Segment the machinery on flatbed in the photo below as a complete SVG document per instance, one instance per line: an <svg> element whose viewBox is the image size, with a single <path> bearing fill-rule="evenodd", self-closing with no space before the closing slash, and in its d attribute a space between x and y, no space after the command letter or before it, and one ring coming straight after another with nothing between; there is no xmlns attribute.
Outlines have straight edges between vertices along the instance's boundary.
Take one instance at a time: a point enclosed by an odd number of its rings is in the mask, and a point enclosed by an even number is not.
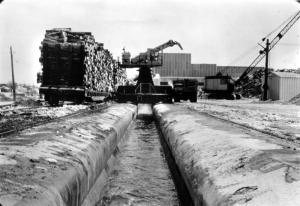
<svg viewBox="0 0 300 206"><path fill-rule="evenodd" d="M266 37L262 39L263 43L266 39L267 40L265 48L259 52L259 54L253 61L246 69L236 81L232 77L227 75L223 75L221 72L214 76L209 76L205 77L204 93L208 93L208 98L225 99L239 99L242 95L248 91L260 90L263 72L265 72L265 78L264 91L267 91L267 82L268 68L264 71L260 68L256 67L259 62L266 56L266 68L268 64L268 60L267 56L270 51L281 39L298 20L300 17L300 11L299 11L289 19L288 22L280 31L270 42ZM266 98L266 93L264 93L264 98ZM253 88L255 86L260 88ZM256 82L259 81L259 83Z"/></svg>
<svg viewBox="0 0 300 206"><path fill-rule="evenodd" d="M197 79L176 79L178 80L173 80L173 90L174 102L178 102L181 100L190 100L190 102L197 102L198 84L198 83Z"/></svg>
<svg viewBox="0 0 300 206"><path fill-rule="evenodd" d="M158 86L154 85L151 72L151 68L154 67L162 66L163 62L162 55L162 51L167 48L176 45L182 49L181 45L177 41L170 40L163 44L151 49L149 49L145 52L140 54L134 58L130 58L131 56L129 52L124 51L122 55L122 63L118 64L122 68L139 68L139 74L137 78L137 83L133 86L119 86L116 93L116 97L118 102L125 102L129 101L134 102L153 103L162 102L172 102L173 95L173 91L171 86L165 85Z"/></svg>

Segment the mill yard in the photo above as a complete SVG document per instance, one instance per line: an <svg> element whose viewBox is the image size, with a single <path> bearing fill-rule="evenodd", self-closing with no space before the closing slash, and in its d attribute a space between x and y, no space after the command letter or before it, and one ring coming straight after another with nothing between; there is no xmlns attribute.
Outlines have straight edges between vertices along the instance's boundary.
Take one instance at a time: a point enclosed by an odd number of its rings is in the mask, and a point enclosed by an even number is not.
<svg viewBox="0 0 300 206"><path fill-rule="evenodd" d="M300 206L300 92L299 31L300 5L298 0L288 2L284 0L253 2L249 0L242 3L229 0L208 2L199 0L160 0L96 1L64 0L42 1L32 0L25 4L21 0L0 1L1 50L0 59L0 206L99 206L134 205L207 206Z"/></svg>

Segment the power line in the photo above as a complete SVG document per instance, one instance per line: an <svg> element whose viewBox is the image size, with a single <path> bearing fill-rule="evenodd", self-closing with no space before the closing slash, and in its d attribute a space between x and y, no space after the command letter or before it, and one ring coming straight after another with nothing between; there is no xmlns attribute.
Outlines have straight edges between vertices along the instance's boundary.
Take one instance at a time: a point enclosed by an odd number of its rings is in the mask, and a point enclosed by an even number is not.
<svg viewBox="0 0 300 206"><path fill-rule="evenodd" d="M270 36L275 32L281 28L282 26L287 24L287 22L291 21L291 19L299 12L297 11L296 13L292 15L283 22L277 27L265 36L262 40L263 42L265 38L266 39Z"/></svg>
<svg viewBox="0 0 300 206"><path fill-rule="evenodd" d="M244 58L248 55L255 50L257 50L258 46L259 45L256 45L250 48L244 52L239 56L230 62L227 66L231 66L234 65L239 61Z"/></svg>
<svg viewBox="0 0 300 206"><path fill-rule="evenodd" d="M300 46L300 44L296 43L280 43L277 45L284 46Z"/></svg>
<svg viewBox="0 0 300 206"><path fill-rule="evenodd" d="M284 21L277 27L265 36L262 40L262 42L270 36L275 32L281 28L289 22L296 16L299 11L289 17ZM232 61L230 62L228 66L230 65L234 65L234 64L242 59L246 56L251 52L256 49L257 49L258 45L255 45L255 46L246 51L238 57ZM300 44L288 44L282 43L282 45L293 46L295 46L300 45Z"/></svg>

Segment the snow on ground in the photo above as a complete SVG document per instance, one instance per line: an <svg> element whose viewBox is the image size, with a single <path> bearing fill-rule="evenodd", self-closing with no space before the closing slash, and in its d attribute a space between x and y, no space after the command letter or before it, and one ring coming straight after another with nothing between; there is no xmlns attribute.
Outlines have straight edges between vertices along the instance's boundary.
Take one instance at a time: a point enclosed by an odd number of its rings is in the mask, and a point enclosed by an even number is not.
<svg viewBox="0 0 300 206"><path fill-rule="evenodd" d="M84 115L44 125L21 132L19 134L1 138L0 147L0 205L64 205L67 201L74 205L78 205L83 202L87 205L96 205L89 202L95 201L91 195L100 193L97 188L103 181L101 177L106 174L106 162L109 158L118 139L119 135L123 134L136 110L135 105L125 104L123 105L115 105L102 112L99 111L92 114ZM87 107L83 105L66 105L62 107L38 109L46 114L58 116L76 110ZM97 127L99 125L106 125L105 129ZM47 113L43 110L52 111L53 113ZM118 128L117 133L112 128Z"/></svg>
<svg viewBox="0 0 300 206"><path fill-rule="evenodd" d="M75 112L80 110L87 109L88 107L88 105L64 105L61 107L42 107L37 109L37 115L42 116L48 116L52 118L64 116Z"/></svg>
<svg viewBox="0 0 300 206"><path fill-rule="evenodd" d="M290 141L300 143L300 105L296 105L277 102L263 102L256 99L230 100L208 100L201 99L196 103L185 103L185 105L189 107L197 110L203 112L237 123L252 127L259 130L272 133L277 135Z"/></svg>
<svg viewBox="0 0 300 206"><path fill-rule="evenodd" d="M33 108L25 106L19 105L15 106L9 106L0 108L0 114L4 115L4 116L8 117L13 114L21 114L25 112L26 113L30 112L36 116L46 116L52 118L64 116L75 112L81 110L86 109L90 106L86 105L64 105L60 107L46 107L42 106Z"/></svg>
<svg viewBox="0 0 300 206"><path fill-rule="evenodd" d="M0 106L4 106L13 104L13 101L0 101Z"/></svg>
<svg viewBox="0 0 300 206"><path fill-rule="evenodd" d="M77 111L90 108L88 105L65 105L61 107L52 107L36 106L34 107L19 105L17 106L12 106L0 107L0 132L4 132L16 129L20 130L33 123L41 122L71 114Z"/></svg>
<svg viewBox="0 0 300 206"><path fill-rule="evenodd" d="M216 120L208 115L199 115L193 110L182 108L181 104L174 105L156 105L154 109L166 141L170 146L173 155L180 171L186 181L194 201L198 202L198 197L203 197L205 205L274 206L294 206L299 205L300 197L300 180L299 147L292 147L279 139L270 139L270 135L263 134L254 130L246 130L241 127L235 127L230 123ZM290 120L297 117L296 107L292 105L285 105L266 103L262 104L259 102L246 100L240 101L209 100L203 101L201 99L199 103L184 103L183 105L195 108L216 116L243 124L252 124L252 127L269 128L275 122L279 124L287 125ZM288 132L289 129L281 128ZM265 123L262 127L259 123Z"/></svg>

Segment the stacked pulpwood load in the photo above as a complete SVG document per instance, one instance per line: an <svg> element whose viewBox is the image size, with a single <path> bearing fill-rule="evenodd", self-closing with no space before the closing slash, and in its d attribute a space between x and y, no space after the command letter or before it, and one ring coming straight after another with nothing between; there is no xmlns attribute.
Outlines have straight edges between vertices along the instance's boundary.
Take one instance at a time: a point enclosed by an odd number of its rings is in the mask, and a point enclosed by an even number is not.
<svg viewBox="0 0 300 206"><path fill-rule="evenodd" d="M70 28L65 28L63 29L58 29L46 30L45 38L42 42L41 51L42 54L40 60L43 66L43 76L42 85L57 85L82 86L89 91L110 92L114 90L116 86L125 84L126 78L126 73L124 69L119 68L117 62L113 58L112 54L106 49L104 49L103 44L96 42L93 35L89 32L72 32Z"/></svg>

